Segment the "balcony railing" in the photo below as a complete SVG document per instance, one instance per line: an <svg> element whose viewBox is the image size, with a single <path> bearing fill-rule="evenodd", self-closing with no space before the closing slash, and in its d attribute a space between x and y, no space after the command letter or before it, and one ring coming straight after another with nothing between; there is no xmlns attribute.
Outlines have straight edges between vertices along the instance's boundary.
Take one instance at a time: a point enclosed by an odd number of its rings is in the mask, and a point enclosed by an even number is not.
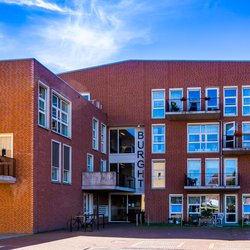
<svg viewBox="0 0 250 250"><path fill-rule="evenodd" d="M15 183L16 181L16 163L15 159L3 156L0 156L0 183Z"/></svg>
<svg viewBox="0 0 250 250"><path fill-rule="evenodd" d="M135 189L135 178L131 176L129 176L114 172L83 172L82 175L82 189L85 190L111 190L128 191L132 191L132 193Z"/></svg>
<svg viewBox="0 0 250 250"><path fill-rule="evenodd" d="M216 120L220 118L219 99L220 98L212 98L208 97L196 99L192 98L186 99L188 98L183 97L179 99L171 99L167 100L167 109L166 111L167 119L172 120L189 120L208 119L212 120L216 119ZM210 103L208 102L212 100L214 100L211 105Z"/></svg>
<svg viewBox="0 0 250 250"><path fill-rule="evenodd" d="M204 173L196 174L198 173L194 174L189 174L185 175L185 179L184 188L187 189L213 189L211 190L218 189L239 189L240 187L240 175L235 173L216 173L212 174Z"/></svg>
<svg viewBox="0 0 250 250"><path fill-rule="evenodd" d="M237 155L250 154L250 139L250 133L244 134L238 131L235 131L234 134L230 135L224 135L223 138L223 154L226 155Z"/></svg>

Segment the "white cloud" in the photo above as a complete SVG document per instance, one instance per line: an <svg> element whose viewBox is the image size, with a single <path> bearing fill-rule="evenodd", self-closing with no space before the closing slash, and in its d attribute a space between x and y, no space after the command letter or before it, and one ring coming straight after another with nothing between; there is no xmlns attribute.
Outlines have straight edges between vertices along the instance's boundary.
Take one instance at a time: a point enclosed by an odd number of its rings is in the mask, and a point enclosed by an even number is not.
<svg viewBox="0 0 250 250"><path fill-rule="evenodd" d="M49 10L54 11L65 13L70 12L70 9L66 8L63 8L54 3L52 3L42 0L0 0L0 3L10 4L28 6L33 6Z"/></svg>

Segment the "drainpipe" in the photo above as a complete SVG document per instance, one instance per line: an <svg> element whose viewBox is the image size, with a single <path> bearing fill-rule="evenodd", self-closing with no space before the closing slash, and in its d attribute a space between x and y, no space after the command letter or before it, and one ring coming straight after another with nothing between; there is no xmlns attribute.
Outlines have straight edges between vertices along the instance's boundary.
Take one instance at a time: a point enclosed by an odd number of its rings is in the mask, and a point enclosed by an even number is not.
<svg viewBox="0 0 250 250"><path fill-rule="evenodd" d="M221 172L220 177L220 184L223 185L224 185L223 181L224 181L223 175L224 177L223 167L224 163L223 165L223 153L222 155L223 143L224 138L223 135L223 124L222 120L219 120L220 126L220 136L221 140L219 141L221 141L220 146L220 174ZM224 195L222 195L223 197L221 198L220 196L220 212L223 212L224 214L224 210L223 203ZM220 195L221 197L221 194Z"/></svg>

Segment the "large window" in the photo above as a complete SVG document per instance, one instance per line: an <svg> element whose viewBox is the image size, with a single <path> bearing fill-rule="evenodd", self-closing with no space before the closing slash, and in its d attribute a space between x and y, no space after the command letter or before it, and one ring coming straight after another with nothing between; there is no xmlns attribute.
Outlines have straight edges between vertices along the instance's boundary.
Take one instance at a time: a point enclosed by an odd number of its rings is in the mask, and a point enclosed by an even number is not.
<svg viewBox="0 0 250 250"><path fill-rule="evenodd" d="M209 99L205 102L206 104L206 110L210 111L214 110L218 110L219 108L219 100L218 95L219 91L218 88L207 88L206 91L206 97Z"/></svg>
<svg viewBox="0 0 250 250"><path fill-rule="evenodd" d="M101 124L101 152L105 154L106 154L106 126L105 124Z"/></svg>
<svg viewBox="0 0 250 250"><path fill-rule="evenodd" d="M152 160L152 188L165 188L165 160Z"/></svg>
<svg viewBox="0 0 250 250"><path fill-rule="evenodd" d="M199 159L188 159L187 164L187 175L189 182L188 186L189 185L200 186L201 184L201 160Z"/></svg>
<svg viewBox="0 0 250 250"><path fill-rule="evenodd" d="M152 90L152 118L165 118L165 90Z"/></svg>
<svg viewBox="0 0 250 250"><path fill-rule="evenodd" d="M61 160L61 143L57 142L52 140L52 181L59 182L61 180L60 175L61 163L60 158Z"/></svg>
<svg viewBox="0 0 250 250"><path fill-rule="evenodd" d="M200 103L201 97L201 90L199 89L189 89L187 90L188 92L188 110L191 111L200 111L201 109L201 101Z"/></svg>
<svg viewBox="0 0 250 250"><path fill-rule="evenodd" d="M181 101L181 99L183 96L183 90L181 89L170 89L169 94L170 99L169 102L169 106L170 112L174 112L183 111L183 101Z"/></svg>
<svg viewBox="0 0 250 250"><path fill-rule="evenodd" d="M169 200L170 200L169 205L169 217L172 218L182 218L183 208L183 199L182 195L170 195Z"/></svg>
<svg viewBox="0 0 250 250"><path fill-rule="evenodd" d="M69 102L65 99L54 93L52 97L52 130L62 135L69 137L71 136L70 131L71 122L70 107L71 106Z"/></svg>
<svg viewBox="0 0 250 250"><path fill-rule="evenodd" d="M194 152L218 152L219 150L219 125L217 124L195 124L193 125L188 125L188 151L189 153Z"/></svg>
<svg viewBox="0 0 250 250"><path fill-rule="evenodd" d="M152 153L165 153L165 125L152 125Z"/></svg>
<svg viewBox="0 0 250 250"><path fill-rule="evenodd" d="M106 160L101 160L100 165L100 171L102 172L106 172L107 171L106 168Z"/></svg>
<svg viewBox="0 0 250 250"><path fill-rule="evenodd" d="M237 116L237 88L235 87L228 87L224 88L224 116Z"/></svg>
<svg viewBox="0 0 250 250"><path fill-rule="evenodd" d="M132 129L110 129L110 153L112 154L116 154L120 153L124 154L131 153L135 153L135 129L131 128Z"/></svg>
<svg viewBox="0 0 250 250"><path fill-rule="evenodd" d="M71 147L66 145L63 145L63 182L66 183L71 183L72 164Z"/></svg>
<svg viewBox="0 0 250 250"><path fill-rule="evenodd" d="M206 185L213 186L218 186L219 184L219 159L206 159L205 164L206 170L205 177Z"/></svg>
<svg viewBox="0 0 250 250"><path fill-rule="evenodd" d="M49 97L49 91L48 87L40 82L39 82L38 104L38 124L43 127L48 128L49 126L49 122L48 124L49 119L48 117L49 105L49 101L48 103Z"/></svg>
<svg viewBox="0 0 250 250"><path fill-rule="evenodd" d="M245 148L250 148L250 122L248 123L242 123L242 134L243 132L242 141L242 147Z"/></svg>
<svg viewBox="0 0 250 250"><path fill-rule="evenodd" d="M250 87L243 87L242 92L242 115L246 116L249 115L250 115Z"/></svg>
<svg viewBox="0 0 250 250"><path fill-rule="evenodd" d="M93 118L92 123L92 148L96 150L98 150L98 135L99 123L97 119Z"/></svg>
<svg viewBox="0 0 250 250"><path fill-rule="evenodd" d="M244 219L244 223L248 224L249 226L250 222L250 194L243 194L242 199L243 197L242 202L242 215Z"/></svg>
<svg viewBox="0 0 250 250"><path fill-rule="evenodd" d="M87 172L93 172L94 170L94 159L93 155L89 154L87 154Z"/></svg>
<svg viewBox="0 0 250 250"><path fill-rule="evenodd" d="M229 186L233 186L237 185L238 178L237 177L237 159L231 158L225 158L224 161L224 185Z"/></svg>

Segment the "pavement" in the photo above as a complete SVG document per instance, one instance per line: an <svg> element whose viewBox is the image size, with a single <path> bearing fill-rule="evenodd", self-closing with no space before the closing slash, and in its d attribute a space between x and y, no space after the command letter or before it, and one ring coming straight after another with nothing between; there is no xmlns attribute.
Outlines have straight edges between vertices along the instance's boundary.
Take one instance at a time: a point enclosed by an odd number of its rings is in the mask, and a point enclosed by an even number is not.
<svg viewBox="0 0 250 250"><path fill-rule="evenodd" d="M147 250L151 249L155 250L170 249L217 249L221 250L228 249L250 249L250 228L231 228L199 227L181 227L143 226L136 227L134 224L109 224L103 229L85 232L83 230L71 232L64 230L49 232L4 239L0 239L0 250L18 249L33 250L71 250L119 250Z"/></svg>

